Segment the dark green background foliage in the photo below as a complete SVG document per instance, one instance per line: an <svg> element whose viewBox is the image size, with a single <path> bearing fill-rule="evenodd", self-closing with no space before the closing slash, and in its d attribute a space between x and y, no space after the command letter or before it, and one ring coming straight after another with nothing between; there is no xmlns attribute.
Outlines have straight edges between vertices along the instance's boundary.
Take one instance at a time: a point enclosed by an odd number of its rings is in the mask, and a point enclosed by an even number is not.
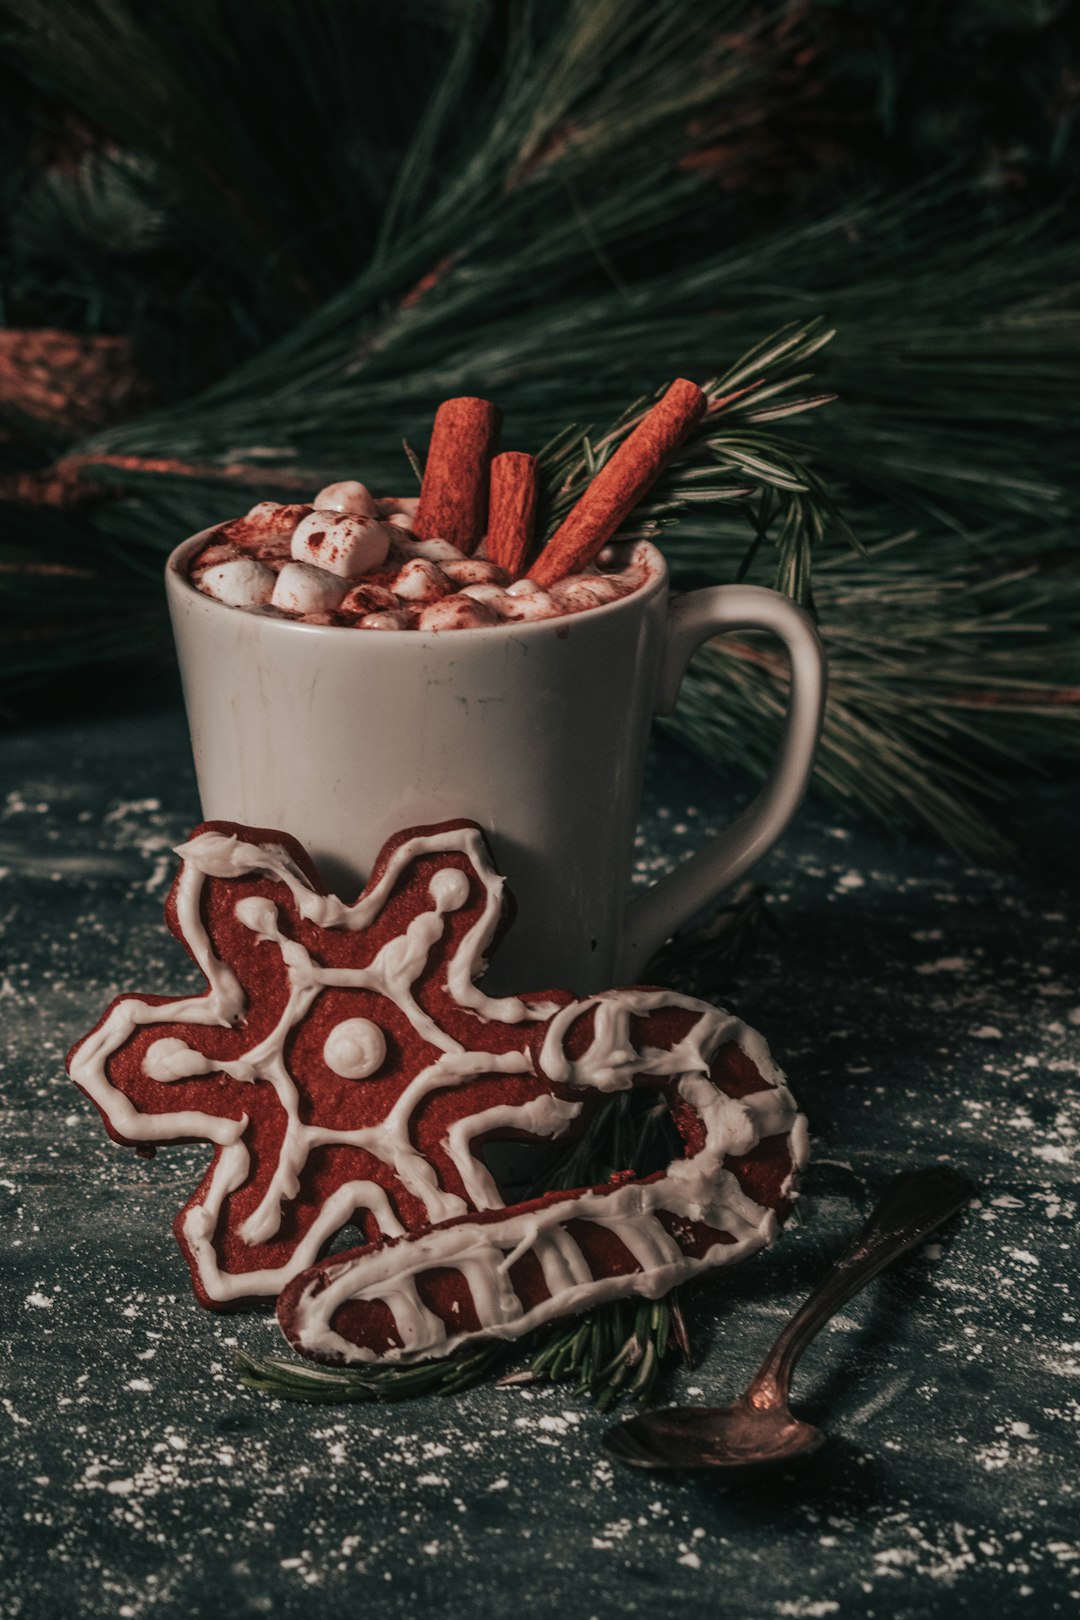
<svg viewBox="0 0 1080 1620"><path fill-rule="evenodd" d="M3 0L1 286L6 327L130 337L138 388L76 420L62 405L72 379L57 374L57 409L27 408L10 379L0 395L2 681L15 716L92 664L157 655L164 643L158 580L161 558L180 536L257 498L351 474L382 490L410 487L403 436L422 452L434 405L451 392L481 391L503 406L507 445L547 452L548 510L607 453L611 424L675 375L755 385L674 468L637 522L659 525L679 584L751 576L813 601L829 646L834 682L818 780L823 789L891 822L921 820L964 848L989 850L997 838L981 807L1002 783L1024 780L1015 758L1075 758L1080 711L1075 414L1080 253L1073 191L1080 70L1075 7L1005 1L761 4L724 0L551 0L536 5L440 0ZM765 767L783 703L784 672L764 649L716 647L697 661L673 728L701 751ZM130 463L157 456L184 462L168 470Z"/></svg>

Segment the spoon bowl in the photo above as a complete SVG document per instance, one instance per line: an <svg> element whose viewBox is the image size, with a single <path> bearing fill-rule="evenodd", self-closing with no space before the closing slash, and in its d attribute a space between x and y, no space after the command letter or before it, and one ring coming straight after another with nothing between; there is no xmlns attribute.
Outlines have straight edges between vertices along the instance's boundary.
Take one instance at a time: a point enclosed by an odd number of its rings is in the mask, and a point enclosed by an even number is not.
<svg viewBox="0 0 1080 1620"><path fill-rule="evenodd" d="M634 1417L611 1429L604 1438L604 1447L624 1465L652 1470L673 1469L737 1469L774 1464L816 1450L826 1438L820 1429L795 1418L786 1408L780 1410L755 1408L745 1395L729 1406L714 1408L698 1406L671 1407L651 1415Z"/></svg>
<svg viewBox="0 0 1080 1620"><path fill-rule="evenodd" d="M793 1416L787 1404L791 1378L800 1355L826 1322L888 1264L918 1243L969 1200L976 1189L968 1179L947 1166L937 1165L895 1177L859 1234L829 1270L779 1336L747 1390L731 1405L717 1408L677 1407L640 1414L613 1427L604 1437L604 1447L627 1466L650 1470L701 1469L733 1470L783 1462L816 1450L825 1440L823 1432Z"/></svg>

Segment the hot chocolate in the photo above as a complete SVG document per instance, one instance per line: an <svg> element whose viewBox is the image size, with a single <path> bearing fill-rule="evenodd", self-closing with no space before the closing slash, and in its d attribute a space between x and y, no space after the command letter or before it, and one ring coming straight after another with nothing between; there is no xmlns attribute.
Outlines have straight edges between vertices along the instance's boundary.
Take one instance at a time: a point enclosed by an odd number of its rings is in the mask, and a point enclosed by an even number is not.
<svg viewBox="0 0 1080 1620"><path fill-rule="evenodd" d="M458 630L560 617L613 601L633 591L646 578L639 561L621 559L608 547L586 571L568 575L545 588L529 578L513 578L511 570L486 556L471 555L444 538L419 539L413 528L419 499L373 498L363 485L353 480L333 484L315 494L313 505L258 503L248 514L220 525L190 560L190 577L199 590L230 607L317 624L373 630Z"/></svg>

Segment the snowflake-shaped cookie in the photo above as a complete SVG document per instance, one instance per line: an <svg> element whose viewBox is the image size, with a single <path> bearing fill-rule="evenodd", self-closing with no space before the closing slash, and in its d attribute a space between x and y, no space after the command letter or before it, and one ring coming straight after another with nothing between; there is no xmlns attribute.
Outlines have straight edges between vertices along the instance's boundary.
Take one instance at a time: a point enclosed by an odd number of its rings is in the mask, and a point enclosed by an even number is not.
<svg viewBox="0 0 1080 1620"><path fill-rule="evenodd" d="M664 1093L689 1155L660 1176L558 1198L593 1198L598 1236L591 1248L567 1237L567 1214L542 1216L532 1248L507 1264L507 1247L484 1264L502 1267L494 1306L490 1276L472 1266L475 1328L504 1327L533 1308L509 1298L528 1271L548 1301L564 1282L583 1295L599 1271L632 1279L663 1266L696 1270L769 1242L806 1149L803 1123L761 1039L730 1015L666 990L622 990L578 1000L566 991L492 998L476 984L508 914L506 892L476 823L455 821L401 832L384 846L365 892L351 905L328 893L302 847L281 832L205 823L185 846L165 917L206 978L205 992L185 997L121 996L69 1056L70 1075L96 1104L112 1137L128 1146L197 1140L214 1145L212 1164L175 1224L201 1302L214 1308L281 1294L294 1278L324 1294L324 1276L301 1279L347 1223L357 1224L369 1246L356 1255L394 1255L396 1307L386 1305L387 1287L365 1274L358 1287L380 1301L376 1334L341 1336L333 1309L300 1347L342 1359L443 1353L461 1338L433 1309L416 1310L399 1285L403 1268L455 1267L455 1253L476 1246L475 1213L502 1211L502 1197L478 1150L496 1139L552 1139L580 1129L605 1093L647 1084ZM523 1228L504 1228L520 1249Z"/></svg>

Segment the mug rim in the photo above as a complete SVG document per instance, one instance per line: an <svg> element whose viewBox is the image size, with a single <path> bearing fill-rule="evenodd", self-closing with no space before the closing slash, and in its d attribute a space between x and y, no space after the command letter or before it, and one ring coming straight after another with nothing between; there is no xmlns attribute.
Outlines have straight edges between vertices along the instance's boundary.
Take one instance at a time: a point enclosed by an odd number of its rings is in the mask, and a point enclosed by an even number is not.
<svg viewBox="0 0 1080 1620"><path fill-rule="evenodd" d="M534 621L509 620L496 624L441 631L410 629L383 631L360 638L365 646L372 642L429 646L434 642L456 642L458 637L482 635L490 640L500 633L529 634L564 632L573 622L590 621L631 609L632 605L644 606L668 586L668 571L665 556L650 540L640 539L634 542L632 556L647 558L653 576L621 598L587 608ZM222 525L216 523L179 543L168 555L164 569L167 587L175 588L194 605L292 633L356 638L358 627L350 625L318 625L231 607L200 591L191 580L185 567L188 557Z"/></svg>

